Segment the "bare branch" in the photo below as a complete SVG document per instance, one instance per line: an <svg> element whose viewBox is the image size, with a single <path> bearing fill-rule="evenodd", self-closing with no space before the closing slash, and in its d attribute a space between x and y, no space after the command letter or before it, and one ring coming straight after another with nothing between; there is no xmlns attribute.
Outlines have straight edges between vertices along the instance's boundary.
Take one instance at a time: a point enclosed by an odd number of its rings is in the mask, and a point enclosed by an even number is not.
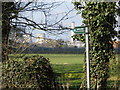
<svg viewBox="0 0 120 90"><path fill-rule="evenodd" d="M17 22L13 22L13 23L17 23L24 24L31 26L35 28L40 28L38 29L45 30L46 32L45 28L40 27L40 24L38 24L35 22L25 17L17 17L25 20L27 21L25 22L19 22L21 21ZM29 23L26 23L27 22Z"/></svg>
<svg viewBox="0 0 120 90"><path fill-rule="evenodd" d="M74 10L74 8L72 9L68 12L59 20L55 23L49 26L53 26L57 24L63 20L66 16Z"/></svg>

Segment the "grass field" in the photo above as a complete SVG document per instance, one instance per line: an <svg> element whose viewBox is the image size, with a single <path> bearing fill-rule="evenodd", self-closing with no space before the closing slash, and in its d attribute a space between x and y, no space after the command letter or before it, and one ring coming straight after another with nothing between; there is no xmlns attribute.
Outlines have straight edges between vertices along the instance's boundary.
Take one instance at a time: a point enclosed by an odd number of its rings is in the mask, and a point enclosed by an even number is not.
<svg viewBox="0 0 120 90"><path fill-rule="evenodd" d="M63 83L65 84L69 82L69 84L78 90L79 87L81 83L84 76L83 72L84 58L84 54L40 54L43 56L49 58L55 72L63 74L62 75L62 76L58 78L62 80L62 84ZM116 76L117 74L118 75L120 75L120 74L118 74L112 70L110 70L110 73L111 73L115 73L116 75L112 75L114 74L110 74L110 77L108 80L108 87L112 87L114 84L118 85L119 88L120 81L119 79L116 83L117 78L116 80ZM118 54L117 53L116 58L117 62L120 63L120 55ZM112 62L114 62L113 60ZM118 69L120 69L119 67ZM120 77L120 76L117 76L119 77Z"/></svg>
<svg viewBox="0 0 120 90"><path fill-rule="evenodd" d="M57 76L57 81L63 85L63 84L66 85L69 81L70 86L75 88L78 89L82 81L83 76L84 76L83 72L84 56L83 54L38 54L47 58L49 58L50 62L52 65L54 72L57 73L58 77ZM31 56L36 54L26 54L26 56ZM15 58L13 57L17 55L9 55L12 56L13 58ZM23 60L21 59L20 59L18 60Z"/></svg>
<svg viewBox="0 0 120 90"><path fill-rule="evenodd" d="M83 54L40 54L43 56L49 58L53 68L55 72L60 74L61 75L57 78L59 82L60 83L61 83L65 85L67 85L69 82L70 88L78 89L76 90L78 90L82 81L84 75L83 72L84 56Z"/></svg>
<svg viewBox="0 0 120 90"><path fill-rule="evenodd" d="M67 84L69 82L70 85L76 85L77 90L78 89L82 81L83 75L84 77L83 71L84 59L84 55L82 54L40 54L40 55L45 57L48 58L49 58L50 62L51 63L54 70L54 72L55 72L61 75L58 77L59 82L62 83ZM120 55L116 55L116 60L119 61L120 59ZM109 79L109 80L113 81L112 80L116 77L111 75ZM35 54L26 54L27 56L31 56ZM13 56L12 54L11 56Z"/></svg>
<svg viewBox="0 0 120 90"><path fill-rule="evenodd" d="M83 63L84 59L84 55L82 54L39 54L50 59L51 64L83 64L84 62Z"/></svg>

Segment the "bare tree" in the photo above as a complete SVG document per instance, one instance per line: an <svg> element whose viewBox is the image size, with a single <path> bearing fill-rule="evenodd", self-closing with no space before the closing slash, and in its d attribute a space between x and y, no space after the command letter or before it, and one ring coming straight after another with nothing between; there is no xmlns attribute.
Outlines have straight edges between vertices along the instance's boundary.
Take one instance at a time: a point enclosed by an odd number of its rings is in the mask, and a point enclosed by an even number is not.
<svg viewBox="0 0 120 90"><path fill-rule="evenodd" d="M41 1L39 2L35 2L34 0L31 2L2 2L2 44L3 48L2 53L2 60L4 61L8 60L8 47L9 39L9 35L12 30L12 28L25 27L26 29L26 27L33 30L35 29L39 30L50 31L51 33L51 30L63 30L70 29L70 28L62 26L61 23L61 21L66 19L67 16L67 20L68 19L67 15L73 11L73 9L72 9L65 13L63 17L60 18L55 20L54 22L49 20L49 17L50 15L52 16L57 18L57 14L55 15L51 15L52 14L50 12L57 7L63 3L65 2L45 2ZM31 18L24 15L25 14L29 12L42 12L44 16L43 21L44 22L37 22L35 21ZM30 34L21 29L19 29L23 32L28 34L32 36L32 34Z"/></svg>

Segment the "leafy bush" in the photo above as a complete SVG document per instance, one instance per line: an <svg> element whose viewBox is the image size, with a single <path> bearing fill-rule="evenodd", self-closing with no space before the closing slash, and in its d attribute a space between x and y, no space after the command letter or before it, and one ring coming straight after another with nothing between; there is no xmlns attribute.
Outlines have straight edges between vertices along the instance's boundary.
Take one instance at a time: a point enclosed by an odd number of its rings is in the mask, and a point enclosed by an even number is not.
<svg viewBox="0 0 120 90"><path fill-rule="evenodd" d="M32 89L36 88L40 90L53 90L53 89L55 85L55 73L54 73L50 64L49 59L44 58L43 56L35 55L34 56L24 57L22 55L21 59L19 56L17 59L11 59L6 62L3 63L2 70L2 88L23 88L27 89L28 88Z"/></svg>

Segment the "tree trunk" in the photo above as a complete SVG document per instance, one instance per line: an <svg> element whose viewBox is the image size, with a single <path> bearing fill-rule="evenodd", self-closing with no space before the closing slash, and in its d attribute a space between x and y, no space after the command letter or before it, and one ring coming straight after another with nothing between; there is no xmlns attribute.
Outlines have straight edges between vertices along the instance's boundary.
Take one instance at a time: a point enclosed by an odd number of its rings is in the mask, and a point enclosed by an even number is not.
<svg viewBox="0 0 120 90"><path fill-rule="evenodd" d="M8 60L8 42L9 38L8 40L10 29L10 27L9 22L3 21L2 24L2 61L4 61Z"/></svg>
<svg viewBox="0 0 120 90"><path fill-rule="evenodd" d="M2 2L2 60L3 62L7 60L8 60L8 48L9 36L11 27L10 24L10 17L12 9L13 8L11 8L14 3L12 2Z"/></svg>

